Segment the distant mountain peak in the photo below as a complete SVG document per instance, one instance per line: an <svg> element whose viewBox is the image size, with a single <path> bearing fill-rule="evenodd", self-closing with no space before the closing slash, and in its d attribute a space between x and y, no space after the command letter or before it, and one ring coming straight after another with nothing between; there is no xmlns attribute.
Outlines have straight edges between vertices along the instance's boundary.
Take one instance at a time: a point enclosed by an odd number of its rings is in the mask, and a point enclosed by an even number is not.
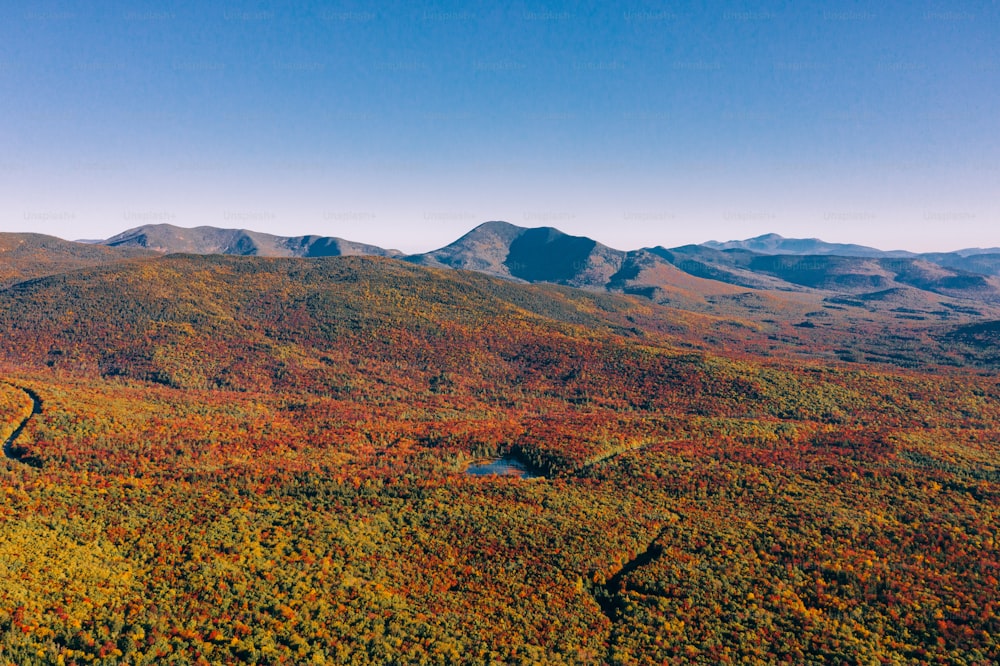
<svg viewBox="0 0 1000 666"><path fill-rule="evenodd" d="M522 227L503 221L490 221L480 225L449 245L431 252L410 257L409 261L424 265L473 270L493 275L532 282L541 281L578 285L600 281L604 284L622 263L620 257L611 260L615 270L602 269L602 279L594 275L585 276L597 263L606 264L608 259L625 253L604 246L589 238L569 235L553 227Z"/></svg>
<svg viewBox="0 0 1000 666"><path fill-rule="evenodd" d="M387 250L376 246L353 242L338 238L314 235L286 237L240 229L225 229L208 226L187 228L166 224L152 224L129 229L100 243L112 247L140 247L163 253L220 254L248 256L287 257L314 257L352 255L366 255L399 257L403 254L396 250Z"/></svg>
<svg viewBox="0 0 1000 666"><path fill-rule="evenodd" d="M469 233L478 232L491 232L517 230L524 230L524 228L506 221L496 220L483 222L472 229Z"/></svg>
<svg viewBox="0 0 1000 666"><path fill-rule="evenodd" d="M763 254L814 255L833 255L849 257L915 257L914 253L903 251L885 251L871 247L853 244L830 243L817 238L787 238L775 233L769 233L743 240L732 240L724 242L712 241L706 242L702 246L718 250L746 250Z"/></svg>

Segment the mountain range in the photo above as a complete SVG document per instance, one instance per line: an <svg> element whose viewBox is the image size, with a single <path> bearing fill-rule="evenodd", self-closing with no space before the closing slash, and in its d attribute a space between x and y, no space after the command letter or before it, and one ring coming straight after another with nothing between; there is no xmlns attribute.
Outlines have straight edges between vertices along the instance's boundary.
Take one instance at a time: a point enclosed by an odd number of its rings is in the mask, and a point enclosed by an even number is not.
<svg viewBox="0 0 1000 666"><path fill-rule="evenodd" d="M832 255L862 257L910 257L931 256L931 254L922 254L899 250L885 251L871 247L853 244L830 243L814 238L806 239L786 238L774 233L770 233L744 240L735 240L723 242L709 241L702 245L721 250L740 249L753 251L765 254L820 255ZM953 254L964 257L986 254L1000 254L1000 248L967 248L944 254Z"/></svg>
<svg viewBox="0 0 1000 666"><path fill-rule="evenodd" d="M965 310L984 315L983 308L1000 307L1000 248L919 254L900 251L884 251L859 245L827 243L818 239L789 239L772 233L741 241L714 242L670 248L661 246L622 251L585 237L569 235L551 227L525 228L497 220L479 225L446 247L415 255L338 238L314 235L286 237L246 230L209 227L183 228L166 224L139 226L102 241L73 242L36 234L0 234L0 285L109 262L178 253L190 254L312 258L353 255L389 257L428 267L468 270L519 282L556 284L584 289L638 295L663 304L704 312L758 310L762 301L781 301L899 311L908 316L936 318Z"/></svg>
<svg viewBox="0 0 1000 666"><path fill-rule="evenodd" d="M400 251L333 237L314 235L286 237L242 229L225 229L207 226L187 228L166 224L146 225L130 229L105 240L78 242L113 247L140 248L162 253L218 254L248 256L295 257L349 256L362 255L398 257L428 265L439 265L534 281L541 280L564 279L567 267L552 267L539 276L534 273L535 250L544 249L545 255L562 254L567 257L568 268L578 268L583 255L596 250L596 257L618 257L643 251L637 250L623 253L585 237L572 236L550 227L526 228L500 221L489 221L478 226L448 246L424 254L406 255ZM861 258L901 258L922 259L950 267L991 275L1000 274L1000 261L983 257L1000 257L1000 248L967 248L950 252L916 253L903 250L884 250L856 244L831 243L815 238L786 238L774 232L743 240L709 241L696 246L719 251L747 251L766 255L833 256Z"/></svg>

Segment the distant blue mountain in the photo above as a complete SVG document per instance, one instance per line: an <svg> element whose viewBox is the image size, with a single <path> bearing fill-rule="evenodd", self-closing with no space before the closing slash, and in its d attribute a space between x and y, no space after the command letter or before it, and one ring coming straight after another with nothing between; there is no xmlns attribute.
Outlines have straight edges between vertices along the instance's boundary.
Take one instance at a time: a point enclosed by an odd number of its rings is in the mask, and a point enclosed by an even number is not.
<svg viewBox="0 0 1000 666"><path fill-rule="evenodd" d="M900 250L886 251L866 246L852 244L830 243L814 238L808 239L786 238L774 233L771 233L744 240L733 240L724 242L710 241L702 244L703 246L719 250L741 249L769 255L832 255L850 257L917 257L915 253Z"/></svg>
<svg viewBox="0 0 1000 666"><path fill-rule="evenodd" d="M742 250L766 255L829 256L884 259L891 258L905 258L920 259L950 269L990 276L1000 276L1000 248L968 248L951 252L915 253L900 250L886 251L866 246L851 244L830 243L817 239L801 239L787 238L771 233L744 240L733 240L724 242L710 241L699 246L720 251Z"/></svg>

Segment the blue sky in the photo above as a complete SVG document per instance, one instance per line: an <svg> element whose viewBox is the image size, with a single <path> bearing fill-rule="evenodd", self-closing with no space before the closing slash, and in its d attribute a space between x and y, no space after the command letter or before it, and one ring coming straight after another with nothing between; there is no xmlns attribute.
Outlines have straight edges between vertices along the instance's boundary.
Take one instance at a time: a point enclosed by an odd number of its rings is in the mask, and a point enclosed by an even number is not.
<svg viewBox="0 0 1000 666"><path fill-rule="evenodd" d="M743 238L769 232L919 251L1000 244L1000 2L932 3L712 3L515 2L505 7L415 2L368 3L220 3L215 8L192 2L6 3L0 21L0 230L48 232L66 238L102 238L146 222L248 228L288 235L318 233L417 252L444 245L483 220L502 219L525 226L552 226L623 248Z"/></svg>

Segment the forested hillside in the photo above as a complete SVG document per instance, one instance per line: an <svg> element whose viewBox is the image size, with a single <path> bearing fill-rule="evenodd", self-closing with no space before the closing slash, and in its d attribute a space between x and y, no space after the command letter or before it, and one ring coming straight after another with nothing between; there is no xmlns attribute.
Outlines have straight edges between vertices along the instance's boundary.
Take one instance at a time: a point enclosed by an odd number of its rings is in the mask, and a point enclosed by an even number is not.
<svg viewBox="0 0 1000 666"><path fill-rule="evenodd" d="M113 248L96 245L66 241L55 237L31 233L0 233L0 289L25 280L63 273L77 269L120 262L125 259L152 256L151 252L137 248Z"/></svg>
<svg viewBox="0 0 1000 666"><path fill-rule="evenodd" d="M285 663L994 663L1000 659L998 607L1000 501L1000 381L981 351L993 329L971 327L971 314L936 329L852 305L808 317L784 304L755 319L672 309L639 297L527 284L379 258L282 259L172 256L94 267L15 284L0 292L0 435L6 439L0 534L0 663ZM517 458L540 476L471 476L470 463L507 454Z"/></svg>

